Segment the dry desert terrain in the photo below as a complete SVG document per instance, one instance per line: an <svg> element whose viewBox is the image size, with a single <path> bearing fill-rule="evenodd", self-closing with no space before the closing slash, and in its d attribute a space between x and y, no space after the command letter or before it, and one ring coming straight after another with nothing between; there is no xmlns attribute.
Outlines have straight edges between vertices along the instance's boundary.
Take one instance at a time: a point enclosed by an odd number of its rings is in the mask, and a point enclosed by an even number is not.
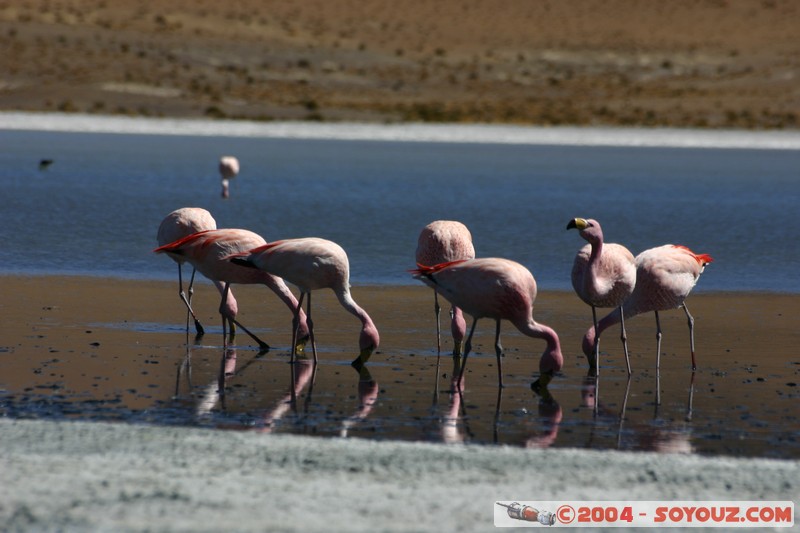
<svg viewBox="0 0 800 533"><path fill-rule="evenodd" d="M629 125L726 128L797 128L800 123L800 3L793 0L673 0L666 2L631 0L407 0L399 3L386 0L239 0L230 3L207 0L0 0L0 111L16 110L266 120L481 122L550 125Z"/></svg>

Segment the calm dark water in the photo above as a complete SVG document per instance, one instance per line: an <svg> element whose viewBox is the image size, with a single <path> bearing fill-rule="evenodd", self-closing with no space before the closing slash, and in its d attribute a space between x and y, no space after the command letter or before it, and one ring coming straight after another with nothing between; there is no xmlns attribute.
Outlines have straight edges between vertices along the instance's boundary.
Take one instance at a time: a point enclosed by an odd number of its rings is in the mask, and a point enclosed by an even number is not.
<svg viewBox="0 0 800 533"><path fill-rule="evenodd" d="M412 267L417 235L423 226L434 219L460 219L471 229L479 256L505 256L527 265L543 289L569 289L570 264L582 241L564 227L575 216L593 217L602 222L607 240L625 244L634 252L665 243L679 243L716 258L696 290L735 290L800 291L796 268L800 260L800 247L794 245L792 221L800 211L800 151L693 148L615 147L434 143L16 131L0 130L0 177L4 194L0 207L0 272L69 273L170 280L174 270L163 257L152 255L158 223L170 210L187 205L210 209L220 226L253 229L268 240L317 235L338 241L349 252L353 284L414 283L405 271ZM221 200L215 163L222 154L236 154L243 170L233 185L231 200ZM44 172L37 169L40 158L51 158L56 162Z"/></svg>

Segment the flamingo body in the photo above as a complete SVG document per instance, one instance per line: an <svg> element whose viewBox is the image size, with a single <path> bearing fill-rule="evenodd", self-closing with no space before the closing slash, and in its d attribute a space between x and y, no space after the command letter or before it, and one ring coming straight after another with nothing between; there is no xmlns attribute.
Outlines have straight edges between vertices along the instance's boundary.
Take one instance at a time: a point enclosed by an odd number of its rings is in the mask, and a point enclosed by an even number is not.
<svg viewBox="0 0 800 533"><path fill-rule="evenodd" d="M297 301L282 279L265 272L235 264L227 260L229 256L239 254L266 244L265 240L259 235L251 231L242 229L218 229L198 232L155 249L155 253L170 253L178 255L190 263L202 274L213 282L221 292L223 298L220 307L220 313L233 322L238 312L237 303L229 288L229 284L265 284L294 312L297 306ZM304 338L308 332L304 313L295 318L300 321L295 328L300 327Z"/></svg>
<svg viewBox="0 0 800 533"><path fill-rule="evenodd" d="M216 222L210 213L205 209L193 207L184 207L171 212L163 219L159 227L157 235L157 241L159 246L163 246L193 234L201 231L217 229ZM180 265L184 263L186 259L180 255L169 252L166 254Z"/></svg>
<svg viewBox="0 0 800 533"><path fill-rule="evenodd" d="M355 301L350 294L349 273L349 262L346 252L337 244L328 240L313 237L277 241L256 247L246 252L231 254L231 264L249 264L255 267L256 271L277 275L300 288L301 294L297 308L299 312L304 295L308 296L307 311L310 335L316 362L316 353L310 307L311 291L327 288L332 289L342 306L362 322L362 327L359 339L360 354L352 363L358 368L364 364L379 345L379 333L369 315Z"/></svg>
<svg viewBox="0 0 800 533"><path fill-rule="evenodd" d="M537 323L533 317L533 303L537 294L536 282L529 270L520 264L510 260L499 258L479 258L471 260L457 261L429 267L421 265L413 272L417 278L438 291L449 301L473 318L473 324L465 346L464 364L471 348L471 340L478 318L490 318L496 321L497 325L495 346L498 364L498 380L502 387L501 355L503 350L499 340L500 320L508 320L525 335L546 340L547 347L539 362L539 368L544 386L563 365L559 339L555 331L547 326Z"/></svg>
<svg viewBox="0 0 800 533"><path fill-rule="evenodd" d="M475 253L471 233L465 225L458 221L437 220L424 227L419 236L416 252L416 263L430 266L458 260L475 259ZM453 305L451 312L451 332L454 343L453 355L460 355L464 338L466 333L466 324L461 309ZM440 353L439 312L438 298L435 292L435 312L437 327L437 353Z"/></svg>
<svg viewBox="0 0 800 533"><path fill-rule="evenodd" d="M437 220L424 227L419 236L416 252L416 262L423 265L435 265L452 261L475 258L475 252L470 231L465 225L457 221Z"/></svg>
<svg viewBox="0 0 800 533"><path fill-rule="evenodd" d="M219 171L221 176L222 190L222 198L229 198L229 186L230 180L234 178L238 175L240 168L238 159L233 156L224 156L220 158L219 165Z"/></svg>
<svg viewBox="0 0 800 533"><path fill-rule="evenodd" d="M596 308L619 307L634 291L637 270L633 254L625 247L615 243L605 243L601 226L596 220L591 219L575 218L568 223L567 229L577 228L582 238L589 242L577 252L574 262L571 277L573 288L582 301L591 306L594 326L597 326ZM596 370L598 365L599 351L599 336L596 336L593 348L593 355L590 359L592 367ZM623 321L621 336L629 375L630 366L626 335Z"/></svg>
<svg viewBox="0 0 800 533"><path fill-rule="evenodd" d="M596 329L591 327L584 337L583 348L585 354L594 341L597 330L597 335L623 318L628 318L651 311L655 313L657 325L657 368L660 363L660 347L661 333L658 312L683 307L688 319L689 324L692 360L692 366L696 369L694 349L693 326L694 321L686 306L685 301L697 282L706 265L714 260L709 254L697 254L684 246L668 244L643 251L635 259L637 270L636 284L633 292L621 307L622 313L618 309L601 319Z"/></svg>

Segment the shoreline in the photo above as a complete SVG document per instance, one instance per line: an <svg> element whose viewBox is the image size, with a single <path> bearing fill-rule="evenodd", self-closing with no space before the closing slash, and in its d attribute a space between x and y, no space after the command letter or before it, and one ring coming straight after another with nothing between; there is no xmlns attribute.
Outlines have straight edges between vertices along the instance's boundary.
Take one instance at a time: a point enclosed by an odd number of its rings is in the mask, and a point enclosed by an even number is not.
<svg viewBox="0 0 800 533"><path fill-rule="evenodd" d="M349 121L324 123L301 121L217 120L198 118L156 117L136 117L73 113L0 111L0 130L104 134L173 135L321 140L450 143L612 147L708 148L729 149L800 150L800 130L714 129L659 126L574 126L564 125L552 126L482 123L426 123L414 122L376 123Z"/></svg>

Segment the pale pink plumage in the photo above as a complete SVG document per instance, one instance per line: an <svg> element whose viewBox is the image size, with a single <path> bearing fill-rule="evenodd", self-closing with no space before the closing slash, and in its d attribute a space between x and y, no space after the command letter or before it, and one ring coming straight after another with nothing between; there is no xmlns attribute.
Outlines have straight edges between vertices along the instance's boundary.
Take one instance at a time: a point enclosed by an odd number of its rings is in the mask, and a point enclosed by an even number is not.
<svg viewBox="0 0 800 533"><path fill-rule="evenodd" d="M563 359L558 336L552 328L536 322L533 317L533 305L537 292L536 282L529 270L517 262L499 258L479 258L470 260L458 261L428 267L421 265L413 272L416 277L441 293L446 299L469 315L473 317L473 324L466 341L461 371L462 375L471 349L471 341L478 318L490 318L496 320L495 348L498 366L498 381L502 388L502 369L501 365L502 347L500 343L500 320L509 320L520 332L531 337L545 339L547 346L539 361L540 379L533 386L546 386L554 374L563 367Z"/></svg>
<svg viewBox="0 0 800 533"><path fill-rule="evenodd" d="M205 209L193 207L184 207L171 212L162 220L157 233L157 242L160 247L197 232L216 228L216 222L210 213ZM188 330L188 314L194 319L196 331L199 336L204 335L204 329L194 313L191 304L193 293L193 284L196 271L193 267L188 289L188 300L183 289L182 274L182 266L186 259L177 254L167 253L177 264L179 276L179 296L187 308L187 332Z"/></svg>
<svg viewBox="0 0 800 533"><path fill-rule="evenodd" d="M254 271L268 273L279 276L298 287L301 293L296 309L300 313L303 297L308 297L307 310L309 330L315 362L317 360L311 313L311 292L319 289L330 288L334 292L343 308L358 318L362 324L359 341L360 355L352 362L357 369L365 363L379 344L379 333L369 315L355 301L350 294L349 273L349 261L345 251L337 244L328 240L317 238L300 238L272 242L237 253L231 254L229 258L236 264L249 263L255 267Z"/></svg>
<svg viewBox="0 0 800 533"><path fill-rule="evenodd" d="M419 236L416 252L416 264L429 266L453 261L475 258L475 252L470 231L462 222L443 220L437 220L424 227ZM451 331L454 343L453 355L460 355L462 351L462 345L466 330L466 323L461 310L454 305L451 309ZM437 335L437 354L440 353L440 346L439 307L437 294L435 291L435 311Z"/></svg>
<svg viewBox="0 0 800 533"><path fill-rule="evenodd" d="M693 330L694 320L685 304L685 300L697 282L706 265L714 260L707 254L696 254L684 246L670 244L646 250L635 257L637 276L636 283L633 293L624 303L622 307L625 319L651 311L655 313L657 328L657 359L656 368L660 366L661 329L658 312L683 307L688 320L692 363L692 369L696 368ZM610 326L620 321L622 314L617 309L599 321L596 331L600 334ZM584 337L583 348L584 353L588 353L595 341L595 328L591 327Z"/></svg>
<svg viewBox="0 0 800 533"><path fill-rule="evenodd" d="M262 237L250 231L242 229L216 229L196 233L155 249L156 254L165 252L178 255L190 263L202 274L213 282L223 295L219 310L223 317L223 331L226 319L230 320L232 332L234 324L238 325L254 339L263 348L269 347L235 320L238 310L237 304L230 290L230 284L265 284L295 313L297 306L297 300L282 280L270 274L231 263L225 258L267 244ZM296 317L295 329L301 328L303 338L307 335L308 329L304 313Z"/></svg>
<svg viewBox="0 0 800 533"><path fill-rule="evenodd" d="M223 198L229 198L229 188L230 180L234 178L238 175L240 168L238 158L231 156L224 156L220 158L219 165L219 171L221 175L222 193Z"/></svg>
<svg viewBox="0 0 800 533"><path fill-rule="evenodd" d="M578 229L582 238L589 242L577 254L574 261L571 278L573 287L580 298L592 308L593 326L597 326L596 308L619 307L632 294L636 281L636 267L633 256L629 250L622 245L604 242L602 228L596 220L591 219L575 218L568 223L567 229ZM587 353L591 367L596 371L599 367L599 336L596 336L591 356ZM624 323L623 319L621 335L628 373L631 371Z"/></svg>

